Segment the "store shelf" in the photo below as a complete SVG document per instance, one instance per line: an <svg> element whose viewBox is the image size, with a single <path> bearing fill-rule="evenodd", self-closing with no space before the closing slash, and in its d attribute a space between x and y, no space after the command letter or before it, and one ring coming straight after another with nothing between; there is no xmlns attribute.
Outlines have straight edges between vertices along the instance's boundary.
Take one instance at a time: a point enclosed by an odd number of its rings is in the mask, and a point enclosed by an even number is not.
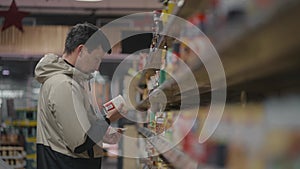
<svg viewBox="0 0 300 169"><path fill-rule="evenodd" d="M25 160L22 164L14 165L10 165L11 168L18 169L22 168L26 166L26 162Z"/></svg>
<svg viewBox="0 0 300 169"><path fill-rule="evenodd" d="M294 7L287 8L283 11L279 11L268 21L263 25L248 31L237 40L219 52L226 73L227 83L228 86L238 85L251 80L262 78L275 74L278 74L283 71L292 71L300 66L300 60L298 55L300 44L300 31L298 28L300 23L296 21L300 14L299 9L300 5L298 2ZM263 49L258 49L258 47L263 47ZM200 73L201 69L196 71ZM231 63L239 63L234 65Z"/></svg>
<svg viewBox="0 0 300 169"><path fill-rule="evenodd" d="M1 146L0 149L0 155L1 153L0 159L4 160L11 168L15 168L17 169L25 167L26 163L25 159L26 157L26 152L24 151L24 147L18 146Z"/></svg>
<svg viewBox="0 0 300 169"><path fill-rule="evenodd" d="M35 143L36 141L36 137L27 137L26 140L26 142L30 142Z"/></svg>
<svg viewBox="0 0 300 169"><path fill-rule="evenodd" d="M148 129L146 128L138 128L138 132L146 138L148 138L147 139L163 157L163 158L175 168L184 168L188 169L191 168L195 169L196 168L198 164L185 154L181 151L179 150L175 147L170 144L172 143L170 143L162 137L157 135ZM164 151L164 150L169 150L165 152Z"/></svg>
<svg viewBox="0 0 300 169"><path fill-rule="evenodd" d="M12 149L8 146L4 151L2 155L7 157L3 157L4 160L6 160L7 164L13 168L19 169L24 167L26 164L26 168L31 169L35 169L36 167L36 128L37 124L36 117L36 109L34 108L25 108L23 109L17 109L16 112L16 116L13 120L9 120L5 121L6 124L15 128L19 131L20 135L16 135L14 139L19 141L14 145L20 145L23 147L16 147L12 150L14 151L18 151L16 154L8 150ZM11 139L5 139L9 141L7 145L13 145L11 141ZM21 154L19 151L22 151ZM1 152L1 147L0 150Z"/></svg>
<svg viewBox="0 0 300 169"><path fill-rule="evenodd" d="M176 36L180 33L178 29L174 26L176 17L186 19L197 12L202 11L207 7L209 0L188 0L184 1L180 1L174 8L172 15L169 15L168 21L163 30L161 34L163 35L158 39L157 48L159 49L163 49L166 43L169 47L175 39L169 36L163 36L166 35L172 35ZM175 80L172 79L159 86L159 89L164 91L166 94L168 102L166 110L178 109L178 101L180 104L181 97L180 92ZM146 64L145 68L142 73L139 82L139 86L146 86L146 77L154 76L156 70L160 70L161 60L161 50L157 50L154 52L150 53ZM136 104L136 109L143 111L147 110L150 106L149 97ZM195 10L189 10L193 8ZM157 69L153 69L154 66Z"/></svg>
<svg viewBox="0 0 300 169"><path fill-rule="evenodd" d="M26 159L36 159L36 157L37 159L36 154L28 154L27 156L26 154Z"/></svg>
<svg viewBox="0 0 300 169"><path fill-rule="evenodd" d="M167 35L175 35L175 36L179 34L179 29L175 29L177 28L174 24L175 17L172 16L175 16L181 18L186 19L193 14L206 8L209 1L210 0L185 0L187 1L182 1L175 5L174 9L171 15L168 16L168 21L165 26L163 30L156 46L157 49L163 49L165 44L170 45L175 39L175 38L168 36L164 36ZM140 86L144 86L146 85L146 74L148 74L147 76L153 76L155 73L155 71L160 70L161 60L161 50L157 50L155 51L150 53L148 58L140 80L139 82ZM197 9L195 10L189 10L191 9Z"/></svg>
<svg viewBox="0 0 300 169"><path fill-rule="evenodd" d="M221 41L215 40L215 42L225 72L228 91L235 90L243 90L250 91L254 89L258 92L257 89L265 92L275 90L283 86L293 85L294 86L300 84L300 77L293 74L300 71L300 58L297 56L300 51L300 31L299 29L300 23L296 22L300 15L300 11L298 10L300 6L299 2L293 1L293 3L287 4L287 6L275 12L273 16L262 24L252 27L247 28L245 32L236 37L225 44ZM171 110L174 104L180 103L181 95L188 95L194 91L198 90L200 94L209 93L213 90L218 90L217 88L213 89L210 88L210 80L205 68L201 63L200 59L191 61L195 64L190 67L197 82L198 86L197 88L187 88L183 91L180 91L179 88L174 87L180 80L184 81L187 77L184 72L180 75L175 75L177 80L169 80L160 86L160 90L164 91L170 100L168 100L168 106ZM150 105L149 99L145 99L136 107L140 110L148 109ZM280 83L274 85L274 77ZM223 79L214 79L214 84Z"/></svg>
<svg viewBox="0 0 300 169"><path fill-rule="evenodd" d="M4 159L2 160L7 159L23 159L26 157L23 155L18 155L16 156L0 156L0 159Z"/></svg>
<svg viewBox="0 0 300 169"><path fill-rule="evenodd" d="M7 135L2 134L4 135L0 135L1 137L1 139L0 146L1 144L0 151L7 148L7 147L11 147L20 146L21 144L20 140L18 140L18 135L16 134L5 134Z"/></svg>
<svg viewBox="0 0 300 169"><path fill-rule="evenodd" d="M6 123L9 125L11 125L19 127L36 127L37 123L37 121L33 120L15 120L11 122L7 121Z"/></svg>
<svg viewBox="0 0 300 169"><path fill-rule="evenodd" d="M219 167L200 163L198 163L192 159L186 154L177 148L175 147L177 146L172 144L163 137L156 134L147 128L142 127L138 127L138 132L149 141L152 146L156 149L160 156L165 162L166 164L171 165L168 167L179 169L185 168L186 169L197 169L210 168L219 169Z"/></svg>
<svg viewBox="0 0 300 169"><path fill-rule="evenodd" d="M19 151L23 151L25 149L23 147L19 147L18 145L18 147L12 146L4 146L2 147L1 145L0 150L1 151L10 150L14 149L13 150Z"/></svg>
<svg viewBox="0 0 300 169"><path fill-rule="evenodd" d="M207 8L209 1L210 0L187 0L179 2L178 3L175 7L171 15L169 15L168 21L162 33L162 35L178 35L180 30L175 26L174 25L174 21L178 16L178 18L187 19L194 14L195 14L198 12L203 11ZM169 44L170 46L171 42L175 40L175 39L169 36L162 36L159 41L158 46L158 48L162 48L164 44L165 43ZM175 16L177 17L172 17Z"/></svg>
<svg viewBox="0 0 300 169"><path fill-rule="evenodd" d="M225 135L228 124L233 126L240 135L243 126L251 131L250 136L254 130L259 134L261 130L258 124L263 123L263 108L259 106L250 107L250 103L265 102L269 97L287 94L299 93L300 79L300 59L298 55L300 51L300 22L297 22L300 15L300 1L292 0L281 2L270 2L263 12L262 8L254 9L254 13L258 11L258 14L253 14L247 10L243 11L243 20L222 20L222 26L216 27L210 32L206 32L209 40L216 50L224 69L226 84L226 104L224 112L224 118L212 137L204 144L198 145L195 130L181 142L182 150L161 136L146 128L138 128L138 132L146 138L146 153L156 152L161 156L166 165L170 164L175 168L219 168L217 166L226 168L238 168L247 165L240 161L247 157L240 152L247 152L248 140L238 139L245 138L249 135L233 137L229 129L229 136ZM149 112L149 128L156 125L160 116L157 112L166 112L170 119L174 118L175 110L190 109L182 114L182 121L187 123L193 120L189 113L191 109L199 106L203 108L198 113L197 129L201 129L207 121L209 111L212 97L225 88L211 87L215 84L220 84L225 79L216 72L212 72L217 76L210 79L206 63L213 63L212 58L204 56L200 59L194 55L184 51L183 53L190 54L183 58L189 57L186 62L191 70L178 69L178 65L174 66L178 71L173 71L173 66L169 70L176 72L154 90L141 92L143 99L135 105L137 110ZM206 1L200 1L196 5L194 0L186 0L183 6L177 7L174 14L185 19L200 11L204 12L205 10L194 10L198 5L205 8ZM154 99L160 92L164 93L167 103L165 110L158 110L159 99ZM170 16L164 31L165 34L178 33L174 29L174 22ZM166 43L169 47L175 39L162 36L157 46L160 50ZM193 73L197 86L187 85L179 88L178 86L191 79L188 75L189 71ZM159 53L149 54L150 65L158 62L161 57ZM202 41L204 37L186 37L184 43ZM149 157L150 162L145 159L142 163L150 166L156 163L157 159ZM265 144L257 143L257 152L264 151ZM239 147L234 144L245 140L245 146ZM202 154L195 155L194 149L203 150ZM146 85L144 72L140 82ZM183 125L171 131L180 133L179 129L185 125ZM246 163L259 164L255 161L246 161ZM213 9L208 9L214 14L218 12ZM232 103L237 109L229 108ZM213 146L215 153L209 152ZM258 154L257 161L262 161ZM255 7L254 0L250 2ZM205 164L212 164L216 166L208 166ZM199 97L200 101L192 98ZM149 97L144 97L146 92ZM214 63L208 66L216 66ZM235 159L230 162L229 158ZM262 162L261 166L267 165ZM232 113L232 117L227 115ZM153 70L152 75L156 74ZM201 164L197 163L199 159Z"/></svg>

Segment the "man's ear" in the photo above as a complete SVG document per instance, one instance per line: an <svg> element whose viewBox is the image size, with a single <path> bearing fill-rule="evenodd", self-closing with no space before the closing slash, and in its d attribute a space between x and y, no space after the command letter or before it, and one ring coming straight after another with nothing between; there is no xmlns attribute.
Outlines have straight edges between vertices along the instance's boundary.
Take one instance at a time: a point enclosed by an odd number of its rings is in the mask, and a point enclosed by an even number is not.
<svg viewBox="0 0 300 169"><path fill-rule="evenodd" d="M79 45L75 50L78 56L81 56L82 52L83 49L84 51L84 45Z"/></svg>

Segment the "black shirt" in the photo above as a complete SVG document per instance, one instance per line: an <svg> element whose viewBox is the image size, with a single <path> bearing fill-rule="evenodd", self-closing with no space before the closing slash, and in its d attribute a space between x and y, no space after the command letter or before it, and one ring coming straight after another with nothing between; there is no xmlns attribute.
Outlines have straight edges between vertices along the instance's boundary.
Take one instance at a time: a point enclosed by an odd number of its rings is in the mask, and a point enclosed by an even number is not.
<svg viewBox="0 0 300 169"><path fill-rule="evenodd" d="M46 146L41 144L37 144L37 169L101 169L101 158L92 158L94 157L88 158L74 158L60 153L52 150L49 146Z"/></svg>

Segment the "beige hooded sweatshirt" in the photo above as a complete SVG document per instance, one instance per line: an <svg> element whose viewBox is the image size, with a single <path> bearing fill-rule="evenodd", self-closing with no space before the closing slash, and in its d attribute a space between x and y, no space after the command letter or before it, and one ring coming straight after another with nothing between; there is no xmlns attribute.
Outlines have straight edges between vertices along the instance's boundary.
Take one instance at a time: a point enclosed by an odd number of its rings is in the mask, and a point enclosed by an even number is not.
<svg viewBox="0 0 300 169"><path fill-rule="evenodd" d="M47 54L40 60L35 69L35 77L38 82L42 84L41 86L38 103L37 144L47 147L54 151L58 152L71 157L80 158L85 158L98 157L102 156L101 141L109 125L104 118L96 118L94 109L89 102L89 95L88 95L90 75L85 74L81 72L56 55L52 54ZM99 146L94 143L99 143Z"/></svg>

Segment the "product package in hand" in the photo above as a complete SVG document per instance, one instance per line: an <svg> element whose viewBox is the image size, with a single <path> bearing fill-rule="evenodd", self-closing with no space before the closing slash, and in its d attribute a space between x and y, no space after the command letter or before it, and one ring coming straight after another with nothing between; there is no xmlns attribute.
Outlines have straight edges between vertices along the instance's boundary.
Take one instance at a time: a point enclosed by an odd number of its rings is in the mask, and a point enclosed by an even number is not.
<svg viewBox="0 0 300 169"><path fill-rule="evenodd" d="M114 98L108 102L103 105L104 109L104 111L106 115L117 110L117 111L122 114L127 112L126 104L124 98L120 95L118 95L118 96Z"/></svg>

